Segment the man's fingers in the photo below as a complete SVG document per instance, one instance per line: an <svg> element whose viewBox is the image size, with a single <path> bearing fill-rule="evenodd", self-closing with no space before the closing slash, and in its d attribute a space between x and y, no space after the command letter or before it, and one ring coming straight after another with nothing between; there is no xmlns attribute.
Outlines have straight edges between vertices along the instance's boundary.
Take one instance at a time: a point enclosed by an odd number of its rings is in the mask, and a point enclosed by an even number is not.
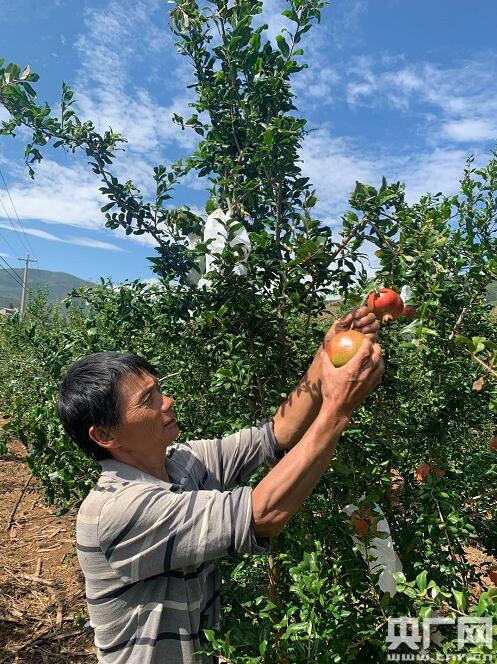
<svg viewBox="0 0 497 664"><path fill-rule="evenodd" d="M380 345L381 344L376 343L373 345L372 360L373 364L383 364L382 355L382 349Z"/></svg>
<svg viewBox="0 0 497 664"><path fill-rule="evenodd" d="M382 348L378 343L374 343L371 348L371 352L367 360L367 364L369 368L373 371L380 365L384 366L383 365L382 354Z"/></svg>
<svg viewBox="0 0 497 664"><path fill-rule="evenodd" d="M382 351L381 347L378 343L373 344L366 336L366 343L363 343L361 347L354 357L350 361L351 369L355 369L361 372L367 369L373 372L376 370L379 365L383 366L382 356L381 358Z"/></svg>
<svg viewBox="0 0 497 664"><path fill-rule="evenodd" d="M349 312L349 313L337 320L336 325L340 331L349 329L350 326L353 320L353 312Z"/></svg>
<svg viewBox="0 0 497 664"><path fill-rule="evenodd" d="M378 387L381 383L383 378L384 372L383 362L371 373L370 378L371 384L374 385L374 388Z"/></svg>
<svg viewBox="0 0 497 664"><path fill-rule="evenodd" d="M362 368L362 365L366 365L370 361L373 348L373 345L371 341L368 337L364 336L364 339L360 347L356 353L347 364L351 365L351 368Z"/></svg>
<svg viewBox="0 0 497 664"><path fill-rule="evenodd" d="M375 340L377 336L379 329L379 323L375 323L362 328L360 328L360 332L364 334L369 338L373 340Z"/></svg>
<svg viewBox="0 0 497 664"><path fill-rule="evenodd" d="M372 317L371 321L375 319L375 315L374 314L369 312L368 308L364 306L364 307L357 308L353 310L351 312L355 320L359 320L363 318L371 316Z"/></svg>
<svg viewBox="0 0 497 664"><path fill-rule="evenodd" d="M379 324L374 313L369 312L368 307L360 307L352 310L335 322L335 331L342 331L350 329L357 329L366 334L375 335L379 328Z"/></svg>
<svg viewBox="0 0 497 664"><path fill-rule="evenodd" d="M354 318L356 328L361 329L368 326L372 325L378 322L376 317L374 313L367 313L367 314L358 318Z"/></svg>
<svg viewBox="0 0 497 664"><path fill-rule="evenodd" d="M381 357L372 375L375 385L379 385L382 381L385 370L384 364L382 359Z"/></svg>

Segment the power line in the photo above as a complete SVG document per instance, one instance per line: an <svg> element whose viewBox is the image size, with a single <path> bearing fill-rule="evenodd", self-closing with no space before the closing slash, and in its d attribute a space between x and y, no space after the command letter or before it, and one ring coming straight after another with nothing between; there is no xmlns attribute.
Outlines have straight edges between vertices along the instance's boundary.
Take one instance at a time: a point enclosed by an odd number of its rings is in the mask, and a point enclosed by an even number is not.
<svg viewBox="0 0 497 664"><path fill-rule="evenodd" d="M4 258L4 257L0 256L0 260L7 265L7 268L0 266L0 269L4 270L8 275L16 281L16 283L22 287L23 283L20 277Z"/></svg>
<svg viewBox="0 0 497 664"><path fill-rule="evenodd" d="M24 229L11 196L4 177L2 170L0 168L0 176L2 180L10 201L13 208L18 221L27 243L27 247L32 253L37 258L36 254L30 245L29 240Z"/></svg>
<svg viewBox="0 0 497 664"><path fill-rule="evenodd" d="M13 254L17 254L17 250L12 247L14 246L12 246L7 238L2 235L4 234L0 232L0 237L2 237L13 253ZM8 213L5 207L1 198L0 199L0 203L4 209L7 216L8 217L9 217ZM19 235L15 228L13 227L13 230ZM11 221L11 223L12 227L13 225ZM5 229L8 230L10 229Z"/></svg>
<svg viewBox="0 0 497 664"><path fill-rule="evenodd" d="M6 265L7 265L7 269L2 267L1 269L5 270L18 284L22 286L22 281L20 275L17 274L15 270L7 261L4 257L0 256L0 260Z"/></svg>
<svg viewBox="0 0 497 664"><path fill-rule="evenodd" d="M14 225L9 213L7 211L7 207L6 209L5 204L1 198L0 199L0 203L2 206L6 216L9 221L11 226L12 226L12 229L19 239L20 242L23 246L26 251L28 251L28 246L24 240L22 236ZM16 250L11 248L13 247L7 242L7 243L14 253L15 255L16 251Z"/></svg>

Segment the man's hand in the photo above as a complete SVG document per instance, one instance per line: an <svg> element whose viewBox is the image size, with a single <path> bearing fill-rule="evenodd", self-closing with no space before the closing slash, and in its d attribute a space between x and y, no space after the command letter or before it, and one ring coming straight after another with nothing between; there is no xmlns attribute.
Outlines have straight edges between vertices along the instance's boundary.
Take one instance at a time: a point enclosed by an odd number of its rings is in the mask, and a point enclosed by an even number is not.
<svg viewBox="0 0 497 664"><path fill-rule="evenodd" d="M354 357L341 368L334 368L327 353L324 349L320 349L321 373L321 389L323 401L323 409L329 408L330 412L336 412L343 413L348 417L381 382L384 370L380 344L373 343L366 336L362 345Z"/></svg>
<svg viewBox="0 0 497 664"><path fill-rule="evenodd" d="M326 334L324 340L325 347L337 333L351 329L351 327L361 332L374 343L376 340L380 324L373 313L369 313L367 307L361 307L353 310L335 321Z"/></svg>
<svg viewBox="0 0 497 664"><path fill-rule="evenodd" d="M369 314L365 306L350 312L343 317L335 321L326 335L324 342L320 347L315 356L311 365L297 387L282 404L273 418L277 450L287 450L292 448L303 436L319 414L322 403L322 392L321 387L323 366L322 353L326 359L325 368L329 369L330 362L323 350L334 335L338 332L348 330L351 326L364 334L370 345L375 342L379 324L374 314ZM330 375L328 382L332 379Z"/></svg>
<svg viewBox="0 0 497 664"><path fill-rule="evenodd" d="M333 366L326 352L322 348L315 361L321 364L321 381L322 403L318 414L300 439L270 471L252 491L252 507L254 531L258 537L274 537L280 534L291 516L300 508L328 467L341 434L348 424L352 413L381 381L383 370L380 346L364 336L364 342L355 356L345 365L338 369ZM284 415L278 421L284 422Z"/></svg>

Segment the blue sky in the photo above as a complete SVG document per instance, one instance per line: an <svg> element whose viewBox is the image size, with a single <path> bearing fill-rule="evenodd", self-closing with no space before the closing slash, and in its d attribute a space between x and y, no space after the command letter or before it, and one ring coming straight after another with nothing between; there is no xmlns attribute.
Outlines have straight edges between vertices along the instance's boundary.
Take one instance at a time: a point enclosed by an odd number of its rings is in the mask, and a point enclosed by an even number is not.
<svg viewBox="0 0 497 664"><path fill-rule="evenodd" d="M295 78L298 110L316 131L306 138L302 151L303 169L317 188L319 215L336 229L355 180L378 184L382 177L405 181L410 201L429 191L454 192L469 153L484 164L497 141L497 2L488 0L335 0L324 10L321 25L308 32L304 58L311 66ZM151 191L151 170L158 162L169 163L195 148L195 133L181 132L171 121L172 113L188 114L190 72L187 63L176 54L168 25L169 4L162 0L18 0L14 4L3 1L0 8L0 58L28 65L42 77L38 83L39 99L56 104L63 79L74 89L80 115L93 120L101 131L111 126L129 139L125 153L119 156L114 172L124 179L131 179L146 192ZM64 271L95 281L101 276L117 281L153 277L146 257L153 255L153 243L145 238L126 238L119 232L105 229L98 181L82 159L49 149L33 183L28 177L23 162L24 137L21 132L15 140L0 137L0 166L39 268ZM17 258L26 254L26 239L13 231L1 202L14 222L18 222L0 179L0 252L12 266L21 266ZM204 200L203 183L192 178L178 189L175 202L201 210ZM274 38L286 21L279 13L286 7L282 0L265 2L264 19L269 24L268 37Z"/></svg>

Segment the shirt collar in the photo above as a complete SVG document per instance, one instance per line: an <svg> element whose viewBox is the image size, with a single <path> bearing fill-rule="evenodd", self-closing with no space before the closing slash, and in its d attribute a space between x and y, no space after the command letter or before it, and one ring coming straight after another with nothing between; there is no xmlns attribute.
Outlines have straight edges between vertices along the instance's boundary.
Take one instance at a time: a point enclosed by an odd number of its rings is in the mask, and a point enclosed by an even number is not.
<svg viewBox="0 0 497 664"><path fill-rule="evenodd" d="M174 491L180 486L175 483L164 481L135 467L112 458L107 458L99 462L102 468L102 473L100 478L103 482L119 480L120 481L138 481L155 484L169 489Z"/></svg>

